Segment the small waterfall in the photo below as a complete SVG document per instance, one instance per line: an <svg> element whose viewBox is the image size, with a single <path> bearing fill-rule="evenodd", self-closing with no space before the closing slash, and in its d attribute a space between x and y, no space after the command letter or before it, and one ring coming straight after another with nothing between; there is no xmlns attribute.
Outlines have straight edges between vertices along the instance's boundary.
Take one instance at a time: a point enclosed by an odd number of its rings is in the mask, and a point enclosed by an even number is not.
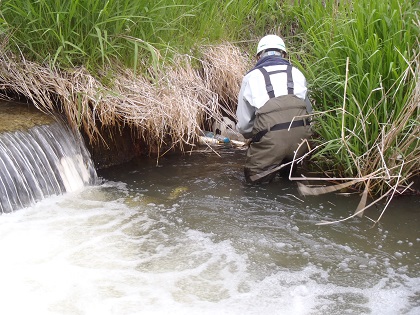
<svg viewBox="0 0 420 315"><path fill-rule="evenodd" d="M5 132L0 134L0 209L3 214L31 205L40 200L47 197L77 190L86 185L96 184L97 176L93 163L80 135L75 135L67 126L60 122L56 122L49 125L41 125L33 127L26 131Z"/></svg>

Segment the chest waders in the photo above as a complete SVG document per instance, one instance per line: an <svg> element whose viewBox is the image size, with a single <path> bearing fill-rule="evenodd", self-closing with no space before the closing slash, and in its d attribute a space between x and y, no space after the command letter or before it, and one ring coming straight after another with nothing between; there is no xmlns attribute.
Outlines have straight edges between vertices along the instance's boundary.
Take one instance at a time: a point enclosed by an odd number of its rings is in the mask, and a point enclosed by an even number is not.
<svg viewBox="0 0 420 315"><path fill-rule="evenodd" d="M307 120L297 116L302 116L307 114L307 105L305 101L294 95L294 85L292 75L292 66L287 66L287 70L280 70L268 72L263 68L258 68L264 76L267 92L270 98L261 108L256 111L256 115L252 132L253 136L247 153L244 172L247 181L252 182L250 176L258 174L262 172L276 167L283 163L292 161L296 150L303 139L308 139L311 135L310 127ZM287 79L288 95L275 97L273 87L271 83L270 75L278 73L287 73ZM302 146L296 155L297 159L307 152L306 146ZM275 177L274 173L259 179L257 182L271 180Z"/></svg>

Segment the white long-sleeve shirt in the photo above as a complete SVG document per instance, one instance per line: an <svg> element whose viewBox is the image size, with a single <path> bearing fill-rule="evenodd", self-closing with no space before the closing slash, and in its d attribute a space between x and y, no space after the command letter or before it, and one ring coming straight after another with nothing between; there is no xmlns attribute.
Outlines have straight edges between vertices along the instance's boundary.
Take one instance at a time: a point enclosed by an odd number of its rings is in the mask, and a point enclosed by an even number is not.
<svg viewBox="0 0 420 315"><path fill-rule="evenodd" d="M238 121L236 128L246 138L250 138L254 122L256 110L260 108L269 100L269 96L267 92L264 77L260 70L254 69L247 74L243 79L240 91L238 97L238 104L236 113ZM292 76L294 84L294 95L304 100L307 98L307 85L305 77L299 69L292 67ZM271 83L273 87L275 97L286 95L288 94L287 83L287 75L285 71L281 73L271 74L270 77ZM279 70L286 70L287 65L271 65L264 68L269 72Z"/></svg>

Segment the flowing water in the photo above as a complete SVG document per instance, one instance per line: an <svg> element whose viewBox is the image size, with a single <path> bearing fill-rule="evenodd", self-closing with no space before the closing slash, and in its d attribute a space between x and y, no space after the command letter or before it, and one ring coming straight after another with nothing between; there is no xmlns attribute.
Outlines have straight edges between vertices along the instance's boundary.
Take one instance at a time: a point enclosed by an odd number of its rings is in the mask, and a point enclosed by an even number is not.
<svg viewBox="0 0 420 315"><path fill-rule="evenodd" d="M156 160L141 160L99 172L100 183L61 195L49 197L29 207L0 216L0 314L11 314L283 314L420 314L420 271L419 199L415 197L400 198L391 203L380 223L374 226L367 218L357 218L334 225L317 225L320 221L344 218L353 213L359 200L357 195L344 196L335 194L303 198L297 193L295 181L279 180L269 185L253 186L245 183L242 172L245 151L227 148L218 150L221 157L212 152L196 152L191 155L163 157L156 166ZM366 211L366 215L376 219L384 206Z"/></svg>
<svg viewBox="0 0 420 315"><path fill-rule="evenodd" d="M77 190L88 184L94 183L96 179L96 173L88 152L78 137L75 136L67 126L60 122L54 122L47 125L37 125L25 130L19 130L0 133L0 212L5 213L13 211L32 204L47 197Z"/></svg>

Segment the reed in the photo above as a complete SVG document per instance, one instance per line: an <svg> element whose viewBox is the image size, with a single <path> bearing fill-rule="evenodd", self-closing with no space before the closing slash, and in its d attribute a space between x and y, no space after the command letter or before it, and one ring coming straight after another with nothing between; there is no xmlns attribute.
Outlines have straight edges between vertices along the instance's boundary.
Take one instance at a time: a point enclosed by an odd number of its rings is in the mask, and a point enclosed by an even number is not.
<svg viewBox="0 0 420 315"><path fill-rule="evenodd" d="M43 64L65 68L83 66L92 72L105 68L117 62L141 72L147 70L138 68L147 60L147 66L162 61L158 51L164 52L164 59L180 53L187 53L205 44L213 44L219 41L237 41L253 39L255 35L264 32L266 25L276 23L278 18L274 13L281 5L276 1L252 1L192 0L184 3L171 0L138 0L134 1L124 0L65 0L61 1L47 0L4 0L0 2L1 13L0 34L3 34L7 48L24 54L27 59Z"/></svg>
<svg viewBox="0 0 420 315"><path fill-rule="evenodd" d="M78 67L65 71L55 68L43 66L37 63L0 53L0 62L5 66L0 68L0 80L3 92L18 94L30 101L39 109L48 113L63 112L68 122L76 129L83 129L92 143L101 141L102 127L129 125L151 148L177 148L182 150L195 144L201 129L210 125L210 120L221 120L224 109L229 108L220 104L218 92L213 82L207 78L216 76L220 85L233 88L225 88L222 94L226 101L236 98L242 77L241 71L247 59L239 49L229 44L222 44L215 46L206 46L201 53L203 58L198 60L188 55L179 55L168 65L148 69L152 76L160 79L152 81L146 76L136 75L131 69L113 66L112 71L114 77L112 86L108 86L94 76L85 67ZM192 66L197 62L203 65L198 69ZM225 75L224 69L232 70L229 75ZM214 58L228 52L224 58ZM110 70L104 69L104 75ZM166 153L159 151L159 156Z"/></svg>
<svg viewBox="0 0 420 315"><path fill-rule="evenodd" d="M360 1L306 1L303 5L294 7L303 35L302 41L304 54L299 55L296 60L305 70L308 79L315 108L318 112L316 121L315 130L318 136L314 143L319 146L312 159L322 170L331 170L330 176L354 177L363 178L379 169L383 169L383 180L375 180L370 183L370 192L383 194L398 181L401 186L408 186L411 178L419 174L419 109L418 105L419 57L419 6L417 2L392 0L384 2Z"/></svg>

